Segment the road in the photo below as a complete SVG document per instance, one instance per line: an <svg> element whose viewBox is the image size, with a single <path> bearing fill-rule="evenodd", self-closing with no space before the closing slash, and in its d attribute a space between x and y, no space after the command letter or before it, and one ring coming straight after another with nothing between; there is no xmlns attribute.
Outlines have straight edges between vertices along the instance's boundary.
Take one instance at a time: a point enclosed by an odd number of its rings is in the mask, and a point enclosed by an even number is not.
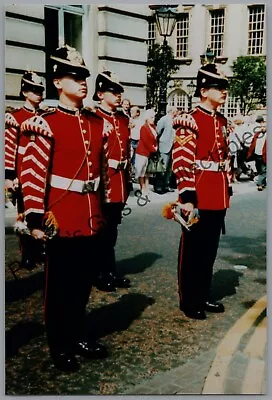
<svg viewBox="0 0 272 400"><path fill-rule="evenodd" d="M83 362L79 372L68 377L55 371L49 360L42 320L42 294L43 272L42 268L30 273L19 271L15 281L7 265L6 272L6 343L7 347L6 370L6 394L30 395L133 394L209 393L219 367L222 377L224 371L231 371L233 376L225 375L230 380L222 386L222 382L217 383L218 393L238 394L247 389L233 385L239 364L256 347L254 343L262 338L263 348L259 348L263 362L265 358L266 342L264 334L254 335L255 325L260 323L265 329L265 301L261 302L263 309L259 314L254 311L266 293L266 191L258 192L252 181L234 185L235 194L226 219L226 235L222 237L214 270L213 291L216 298L223 301L226 309L224 314L210 314L205 322L187 319L178 309L176 269L180 226L175 222L164 219L161 215L162 205L176 199L176 193L161 195L151 194L149 203L145 205L132 195L129 200L127 210L120 229L116 251L119 272L125 273L132 281L131 289L120 289L114 293L104 293L93 289L89 305L89 326L95 326L94 333L110 349L110 357L103 361ZM19 256L16 239L7 228L6 243L6 260L8 265ZM221 364L226 344L232 350L227 363ZM13 221L9 210L6 214L7 225ZM246 374L249 389L252 374ZM252 314L257 322L251 326L248 321L254 322ZM256 368L256 363L247 368ZM237 342L237 331L240 336ZM172 381L175 373L176 381Z"/></svg>

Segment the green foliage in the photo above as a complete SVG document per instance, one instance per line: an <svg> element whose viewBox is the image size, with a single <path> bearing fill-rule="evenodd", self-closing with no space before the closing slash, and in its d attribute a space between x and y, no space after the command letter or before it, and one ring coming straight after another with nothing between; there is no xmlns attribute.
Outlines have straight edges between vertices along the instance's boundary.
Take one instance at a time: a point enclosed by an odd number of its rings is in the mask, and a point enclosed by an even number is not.
<svg viewBox="0 0 272 400"><path fill-rule="evenodd" d="M167 75L166 80L169 81L172 75L178 70L179 66L179 62L175 59L174 54L172 48L168 44L162 45L155 43L150 49L148 54L147 71L147 103L151 105L157 109L159 99L160 87L164 84L164 80L163 67L167 71Z"/></svg>
<svg viewBox="0 0 272 400"><path fill-rule="evenodd" d="M233 72L233 77L230 82L230 94L240 99L241 112L246 115L258 105L266 106L266 62L264 57L258 56L240 56L234 61L232 66Z"/></svg>

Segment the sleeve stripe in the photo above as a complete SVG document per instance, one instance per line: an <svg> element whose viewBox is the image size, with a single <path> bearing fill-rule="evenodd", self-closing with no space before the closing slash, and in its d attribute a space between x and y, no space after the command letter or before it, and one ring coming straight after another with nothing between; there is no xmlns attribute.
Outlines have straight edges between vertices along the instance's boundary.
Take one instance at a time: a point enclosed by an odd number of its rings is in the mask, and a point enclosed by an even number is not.
<svg viewBox="0 0 272 400"><path fill-rule="evenodd" d="M43 145L48 149L50 149L50 145L49 144L42 136L38 136L38 140L40 140Z"/></svg>
<svg viewBox="0 0 272 400"><path fill-rule="evenodd" d="M42 188L36 185L29 181L26 181L22 186L22 188L29 187L30 187L42 193L46 192L45 191L44 188Z"/></svg>
<svg viewBox="0 0 272 400"><path fill-rule="evenodd" d="M39 198L35 196L29 195L28 195L24 197L24 201L31 200L38 202L43 203L43 199Z"/></svg>
<svg viewBox="0 0 272 400"><path fill-rule="evenodd" d="M25 212L25 215L29 215L28 214L33 212L34 213L44 214L44 209L29 208L29 210L28 208Z"/></svg>
<svg viewBox="0 0 272 400"><path fill-rule="evenodd" d="M23 176L27 174L30 174L42 182L44 182L43 176L42 178L39 174L37 174L32 168L28 168L28 169L21 172L21 176Z"/></svg>
<svg viewBox="0 0 272 400"><path fill-rule="evenodd" d="M39 153L47 162L49 158L38 145L34 142L30 142L28 146L30 147L28 148L33 147L36 151L37 149L38 154Z"/></svg>
<svg viewBox="0 0 272 400"><path fill-rule="evenodd" d="M39 161L38 160L35 156L31 155L24 157L23 162L29 161L30 160L34 162L42 171L46 171L46 169L44 165Z"/></svg>

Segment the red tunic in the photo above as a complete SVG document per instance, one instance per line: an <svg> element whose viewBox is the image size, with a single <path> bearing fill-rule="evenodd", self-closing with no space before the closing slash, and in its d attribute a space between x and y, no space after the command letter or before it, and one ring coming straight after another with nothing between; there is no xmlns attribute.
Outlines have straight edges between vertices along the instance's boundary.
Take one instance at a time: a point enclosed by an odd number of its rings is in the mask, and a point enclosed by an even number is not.
<svg viewBox="0 0 272 400"><path fill-rule="evenodd" d="M254 135L254 136L248 151L247 158L251 158L254 153L255 153L255 149L257 141L259 137L260 136L264 134L261 132L256 132ZM267 156L266 155L267 151L266 147L267 147L266 143L266 139L265 138L264 144L262 150L262 155L263 161L266 165L267 160Z"/></svg>
<svg viewBox="0 0 272 400"><path fill-rule="evenodd" d="M106 203L125 203L129 195L128 186L131 181L131 171L130 148L130 141L129 118L122 112L117 111L113 113L108 112L101 108L96 108L96 114L104 119L104 129L105 135L104 150L107 166L105 179L106 183L105 194L104 199Z"/></svg>
<svg viewBox="0 0 272 400"><path fill-rule="evenodd" d="M200 209L207 210L217 210L224 209L229 207L230 185L231 187L230 155L227 134L227 119L221 114L217 112L213 113L209 112L198 106L189 114L185 114L175 119L173 125L176 129L176 136L173 149L173 170L176 176L180 201L183 203L191 202Z"/></svg>
<svg viewBox="0 0 272 400"><path fill-rule="evenodd" d="M157 138L152 132L148 123L146 123L141 127L140 132L140 139L138 145L136 149L136 154L137 154L148 157L151 155L149 154L156 152L158 147L157 142ZM156 134L156 128L154 124L153 127Z"/></svg>
<svg viewBox="0 0 272 400"><path fill-rule="evenodd" d="M61 237L66 236L89 236L97 233L103 223L100 192L101 182L97 191L83 193L74 189L74 185L78 183L80 187L84 182L100 178L102 165L103 139L103 120L94 113L87 110L77 111L68 110L60 106L53 111L40 117L34 117L22 123L22 132L31 137L23 160L21 177L26 217L31 228L39 228L44 214L48 210L52 211L59 225Z"/></svg>
<svg viewBox="0 0 272 400"><path fill-rule="evenodd" d="M5 174L7 179L14 180L16 177L19 178L21 167L22 160L28 140L26 136L22 135L20 129L21 125L25 120L30 118L41 110L36 111L28 109L25 106L21 108L5 114Z"/></svg>

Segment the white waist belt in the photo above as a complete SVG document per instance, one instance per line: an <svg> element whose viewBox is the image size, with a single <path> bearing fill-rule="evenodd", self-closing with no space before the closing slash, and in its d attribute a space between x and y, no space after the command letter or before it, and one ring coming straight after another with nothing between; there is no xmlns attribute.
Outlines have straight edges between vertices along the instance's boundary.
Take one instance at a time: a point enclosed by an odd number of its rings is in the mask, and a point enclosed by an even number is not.
<svg viewBox="0 0 272 400"><path fill-rule="evenodd" d="M228 167L228 161L224 160L226 161L217 162L205 160L195 160L195 168L201 170L211 171L215 172L222 171L227 171Z"/></svg>
<svg viewBox="0 0 272 400"><path fill-rule="evenodd" d="M109 159L108 162L109 167L116 169L125 169L127 165L127 160L122 161L118 161L113 159Z"/></svg>
<svg viewBox="0 0 272 400"><path fill-rule="evenodd" d="M18 149L18 153L24 155L25 153L26 148L21 146L19 146Z"/></svg>
<svg viewBox="0 0 272 400"><path fill-rule="evenodd" d="M86 181L74 179L67 178L55 175L51 175L50 184L52 187L82 193L86 193L93 192L97 191L100 181L100 177L98 177L92 180Z"/></svg>

